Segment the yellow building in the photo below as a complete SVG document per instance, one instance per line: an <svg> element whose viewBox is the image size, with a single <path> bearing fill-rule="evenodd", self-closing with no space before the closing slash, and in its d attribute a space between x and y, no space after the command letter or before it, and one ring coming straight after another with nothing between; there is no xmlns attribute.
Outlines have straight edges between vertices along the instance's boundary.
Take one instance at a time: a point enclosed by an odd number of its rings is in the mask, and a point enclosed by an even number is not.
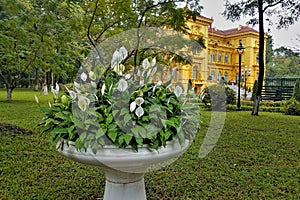
<svg viewBox="0 0 300 200"><path fill-rule="evenodd" d="M199 16L196 21L191 20L187 22L189 29L189 37L197 38L201 37L204 39L206 48L198 52L197 51L193 52L193 66L189 65L178 66L178 73L182 82L187 82L191 79L192 85L199 94L202 87L222 81L222 77L227 84L236 84L238 79L239 55L236 48L239 46L239 41L241 40L245 50L242 56L242 64L241 62L242 75L241 84L243 87L245 78L243 75L246 74L246 82L247 88L252 89L254 81L258 78L258 73L259 69L258 65L259 37L259 32L247 26L239 26L236 28L225 30L219 30L216 28L212 28L213 19L205 18L207 17Z"/></svg>

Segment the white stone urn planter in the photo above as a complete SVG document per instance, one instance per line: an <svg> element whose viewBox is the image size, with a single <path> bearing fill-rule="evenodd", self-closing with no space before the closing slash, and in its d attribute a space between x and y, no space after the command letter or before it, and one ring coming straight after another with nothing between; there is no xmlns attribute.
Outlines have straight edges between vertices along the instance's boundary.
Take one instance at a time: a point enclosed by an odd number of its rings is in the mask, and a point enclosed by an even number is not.
<svg viewBox="0 0 300 200"><path fill-rule="evenodd" d="M104 170L106 177L106 182L104 196L104 200L146 200L146 196L144 180L144 173L148 171L153 170L159 165L164 165L164 163L173 161L182 153L186 150L189 144L187 139L182 147L178 140L167 143L166 147L161 147L157 150L152 150L146 147L139 147L138 152L136 152L130 148L121 149L112 145L108 145L100 148L95 155L89 147L86 151L77 151L73 142L68 142L61 140L63 141L58 142L58 150L63 156L75 161L88 165L97 166Z"/></svg>

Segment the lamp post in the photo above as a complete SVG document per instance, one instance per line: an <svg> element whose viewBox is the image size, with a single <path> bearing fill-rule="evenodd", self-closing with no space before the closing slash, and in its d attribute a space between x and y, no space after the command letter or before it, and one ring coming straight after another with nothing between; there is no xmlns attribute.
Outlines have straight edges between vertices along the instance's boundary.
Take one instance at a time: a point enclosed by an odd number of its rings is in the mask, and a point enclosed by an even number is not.
<svg viewBox="0 0 300 200"><path fill-rule="evenodd" d="M239 55L239 66L238 81L238 99L237 106L236 110L239 111L241 111L240 94L240 88L241 84L240 86L241 76L241 69L242 55L244 51L245 47L242 44L242 40L239 41L239 46L236 48Z"/></svg>
<svg viewBox="0 0 300 200"><path fill-rule="evenodd" d="M243 73L245 84L245 92L244 97L246 100L247 96L247 88L246 84L248 76L252 75L251 74L251 70L248 69L246 65L245 70L244 68L242 75Z"/></svg>

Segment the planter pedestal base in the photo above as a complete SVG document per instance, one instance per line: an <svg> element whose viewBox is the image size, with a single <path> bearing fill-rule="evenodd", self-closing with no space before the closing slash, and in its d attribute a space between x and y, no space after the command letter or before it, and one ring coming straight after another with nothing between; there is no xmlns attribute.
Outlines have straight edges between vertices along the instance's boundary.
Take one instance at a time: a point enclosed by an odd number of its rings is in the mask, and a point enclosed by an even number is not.
<svg viewBox="0 0 300 200"><path fill-rule="evenodd" d="M138 174L127 173L121 172L108 171L104 170L106 175L106 183L105 187L104 200L136 200L146 200L146 194L145 189L144 178L143 174L138 173ZM116 175L117 174L121 175L121 177L117 178Z"/></svg>
<svg viewBox="0 0 300 200"><path fill-rule="evenodd" d="M146 147L141 147L137 153L130 148L122 149L117 148L114 146L105 146L99 149L95 155L89 147L86 151L77 151L74 142L70 142L67 145L66 141L61 141L57 144L58 150L62 155L72 160L88 165L100 167L105 172L106 178L106 182L104 196L104 200L146 200L146 196L144 180L144 173L150 170L151 171L157 168L154 166L160 167L165 166L162 164L168 161L174 161L182 153L186 150L189 144L187 139L182 147L177 140L172 142L167 143L166 147L161 147L157 150L151 150ZM170 165L170 162L165 163Z"/></svg>

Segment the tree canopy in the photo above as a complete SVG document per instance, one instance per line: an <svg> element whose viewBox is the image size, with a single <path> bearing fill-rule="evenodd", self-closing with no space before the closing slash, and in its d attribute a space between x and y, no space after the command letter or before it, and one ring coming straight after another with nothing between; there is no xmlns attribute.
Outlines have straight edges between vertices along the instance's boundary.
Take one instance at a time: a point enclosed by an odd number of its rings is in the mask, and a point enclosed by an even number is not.
<svg viewBox="0 0 300 200"><path fill-rule="evenodd" d="M193 18L200 13L202 8L198 0L187 1L183 0L147 0L143 1L133 0L93 0L89 1L77 0L54 0L50 1L32 0L2 0L0 3L0 26L1 30L0 35L0 53L1 57L0 64L0 76L6 87L8 92L7 100L11 100L11 93L14 88L17 87L22 76L32 70L45 72L50 71L58 78L65 80L74 77L81 62L95 46L107 38L118 33L134 28L149 27L168 27L178 31L186 31L185 20L189 17ZM177 7L177 3L185 3L187 9ZM130 54L136 56L137 52Z"/></svg>

